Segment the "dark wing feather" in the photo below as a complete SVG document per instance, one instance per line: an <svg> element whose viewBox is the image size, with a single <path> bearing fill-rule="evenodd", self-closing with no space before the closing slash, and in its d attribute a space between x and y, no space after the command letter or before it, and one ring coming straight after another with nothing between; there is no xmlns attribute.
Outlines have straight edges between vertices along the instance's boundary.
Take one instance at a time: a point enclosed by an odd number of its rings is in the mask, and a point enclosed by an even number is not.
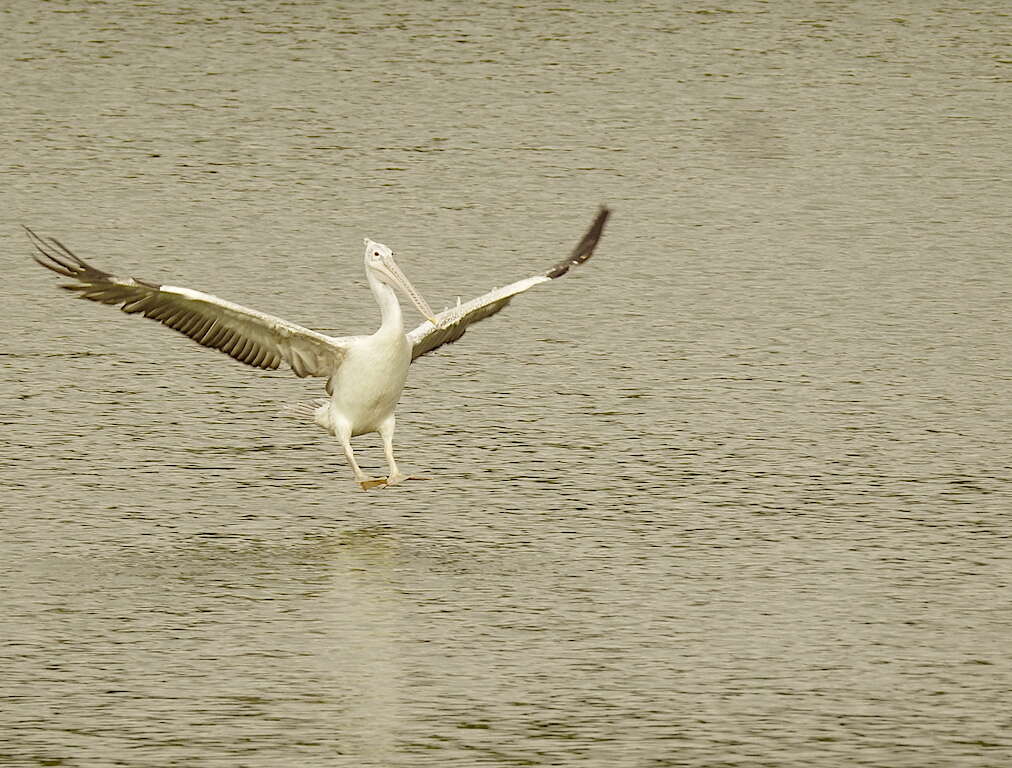
<svg viewBox="0 0 1012 768"><path fill-rule="evenodd" d="M407 337L413 346L413 360L446 344L454 342L463 336L469 326L497 313L506 307L514 296L536 285L562 276L571 268L587 261L592 255L602 235L610 210L602 206L592 224L569 256L552 267L548 271L491 291L468 302L443 311L436 316L437 324L427 321L410 332Z"/></svg>
<svg viewBox="0 0 1012 768"><path fill-rule="evenodd" d="M28 235L36 250L32 257L41 265L76 282L60 285L66 290L75 292L82 298L114 306L129 314L141 314L181 333L206 347L216 349L245 364L264 369L277 369L282 362L288 363L297 375L329 377L339 366L345 351L343 340L324 335L274 316L259 312L208 294L168 285L160 285L136 278L119 278L97 268L78 257L55 238L44 239L26 227Z"/></svg>
<svg viewBox="0 0 1012 768"><path fill-rule="evenodd" d="M589 259L592 255L603 233L604 227L610 214L610 210L602 205L593 223L581 239L569 257L553 266L545 275L553 279L564 275L571 267L580 265Z"/></svg>

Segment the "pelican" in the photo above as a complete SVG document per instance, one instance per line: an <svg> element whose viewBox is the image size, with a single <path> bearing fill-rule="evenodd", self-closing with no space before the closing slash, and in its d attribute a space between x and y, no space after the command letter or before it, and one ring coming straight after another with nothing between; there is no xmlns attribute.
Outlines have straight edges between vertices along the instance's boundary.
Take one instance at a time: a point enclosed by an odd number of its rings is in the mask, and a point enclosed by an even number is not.
<svg viewBox="0 0 1012 768"><path fill-rule="evenodd" d="M610 213L602 206L588 230L568 257L542 272L489 292L436 314L399 268L389 247L365 238L364 264L367 282L381 310L381 326L372 335L333 337L199 291L132 278L117 277L88 264L55 238L44 238L25 227L35 251L32 256L40 265L76 282L59 286L85 299L118 307L127 314L140 314L184 334L203 346L216 349L245 364L262 369L277 369L283 361L299 377L324 377L329 398L294 407L294 414L308 417L338 440L361 489L397 484L409 478L400 472L393 456L394 414L412 361L462 337L469 326L502 311L514 296L542 283L559 278L591 257ZM379 432L389 470L385 477L369 478L357 464L351 444L352 437ZM396 290L402 293L426 320L406 334Z"/></svg>

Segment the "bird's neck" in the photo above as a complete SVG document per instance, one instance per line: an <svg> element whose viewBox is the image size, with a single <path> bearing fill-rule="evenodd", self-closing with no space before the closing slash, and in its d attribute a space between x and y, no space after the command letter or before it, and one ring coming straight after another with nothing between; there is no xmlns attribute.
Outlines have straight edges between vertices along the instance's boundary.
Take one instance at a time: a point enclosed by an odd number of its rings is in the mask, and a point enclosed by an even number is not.
<svg viewBox="0 0 1012 768"><path fill-rule="evenodd" d="M391 287L375 279L370 276L370 285L381 311L382 321L377 333L392 334L404 334L402 312L396 293Z"/></svg>

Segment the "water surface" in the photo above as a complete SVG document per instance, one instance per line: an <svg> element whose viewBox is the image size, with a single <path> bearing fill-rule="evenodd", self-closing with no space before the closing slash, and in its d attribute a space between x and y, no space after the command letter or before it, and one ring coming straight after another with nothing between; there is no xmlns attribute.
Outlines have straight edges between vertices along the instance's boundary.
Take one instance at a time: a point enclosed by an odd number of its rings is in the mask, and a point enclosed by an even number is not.
<svg viewBox="0 0 1012 768"><path fill-rule="evenodd" d="M1010 324L1008 92L1010 22L1004 4L836 3L699 5L391 3L358 8L306 1L271 7L9 3L0 34L9 61L2 91L6 337L2 365L4 534L0 562L5 606L0 754L5 765L408 766L1000 766L1012 760L1009 690ZM433 479L362 494L327 435L279 416L283 403L319 396L319 383L245 368L153 324L64 296L30 259L20 223L56 236L103 267L211 292L337 334L368 332L379 318L359 266L363 235L388 243L428 301L438 308L549 266L576 240L602 201L616 210L598 255L582 269L526 295L454 346L415 365L400 409L396 446L404 469ZM378 438L356 441L364 467L382 467Z"/></svg>

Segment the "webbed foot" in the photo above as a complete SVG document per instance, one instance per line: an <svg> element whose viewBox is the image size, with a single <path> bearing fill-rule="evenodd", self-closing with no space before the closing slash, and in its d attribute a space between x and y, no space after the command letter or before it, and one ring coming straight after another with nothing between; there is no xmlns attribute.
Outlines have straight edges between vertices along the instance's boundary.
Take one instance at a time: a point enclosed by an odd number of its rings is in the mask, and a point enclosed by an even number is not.
<svg viewBox="0 0 1012 768"><path fill-rule="evenodd" d="M364 478L357 481L361 488L366 491L376 487L384 487L398 484L408 480L431 480L431 477L419 476L409 476L399 474L388 477L370 478Z"/></svg>
<svg viewBox="0 0 1012 768"><path fill-rule="evenodd" d="M408 479L408 477L398 472L391 475L386 478L386 485L395 485L400 483Z"/></svg>

